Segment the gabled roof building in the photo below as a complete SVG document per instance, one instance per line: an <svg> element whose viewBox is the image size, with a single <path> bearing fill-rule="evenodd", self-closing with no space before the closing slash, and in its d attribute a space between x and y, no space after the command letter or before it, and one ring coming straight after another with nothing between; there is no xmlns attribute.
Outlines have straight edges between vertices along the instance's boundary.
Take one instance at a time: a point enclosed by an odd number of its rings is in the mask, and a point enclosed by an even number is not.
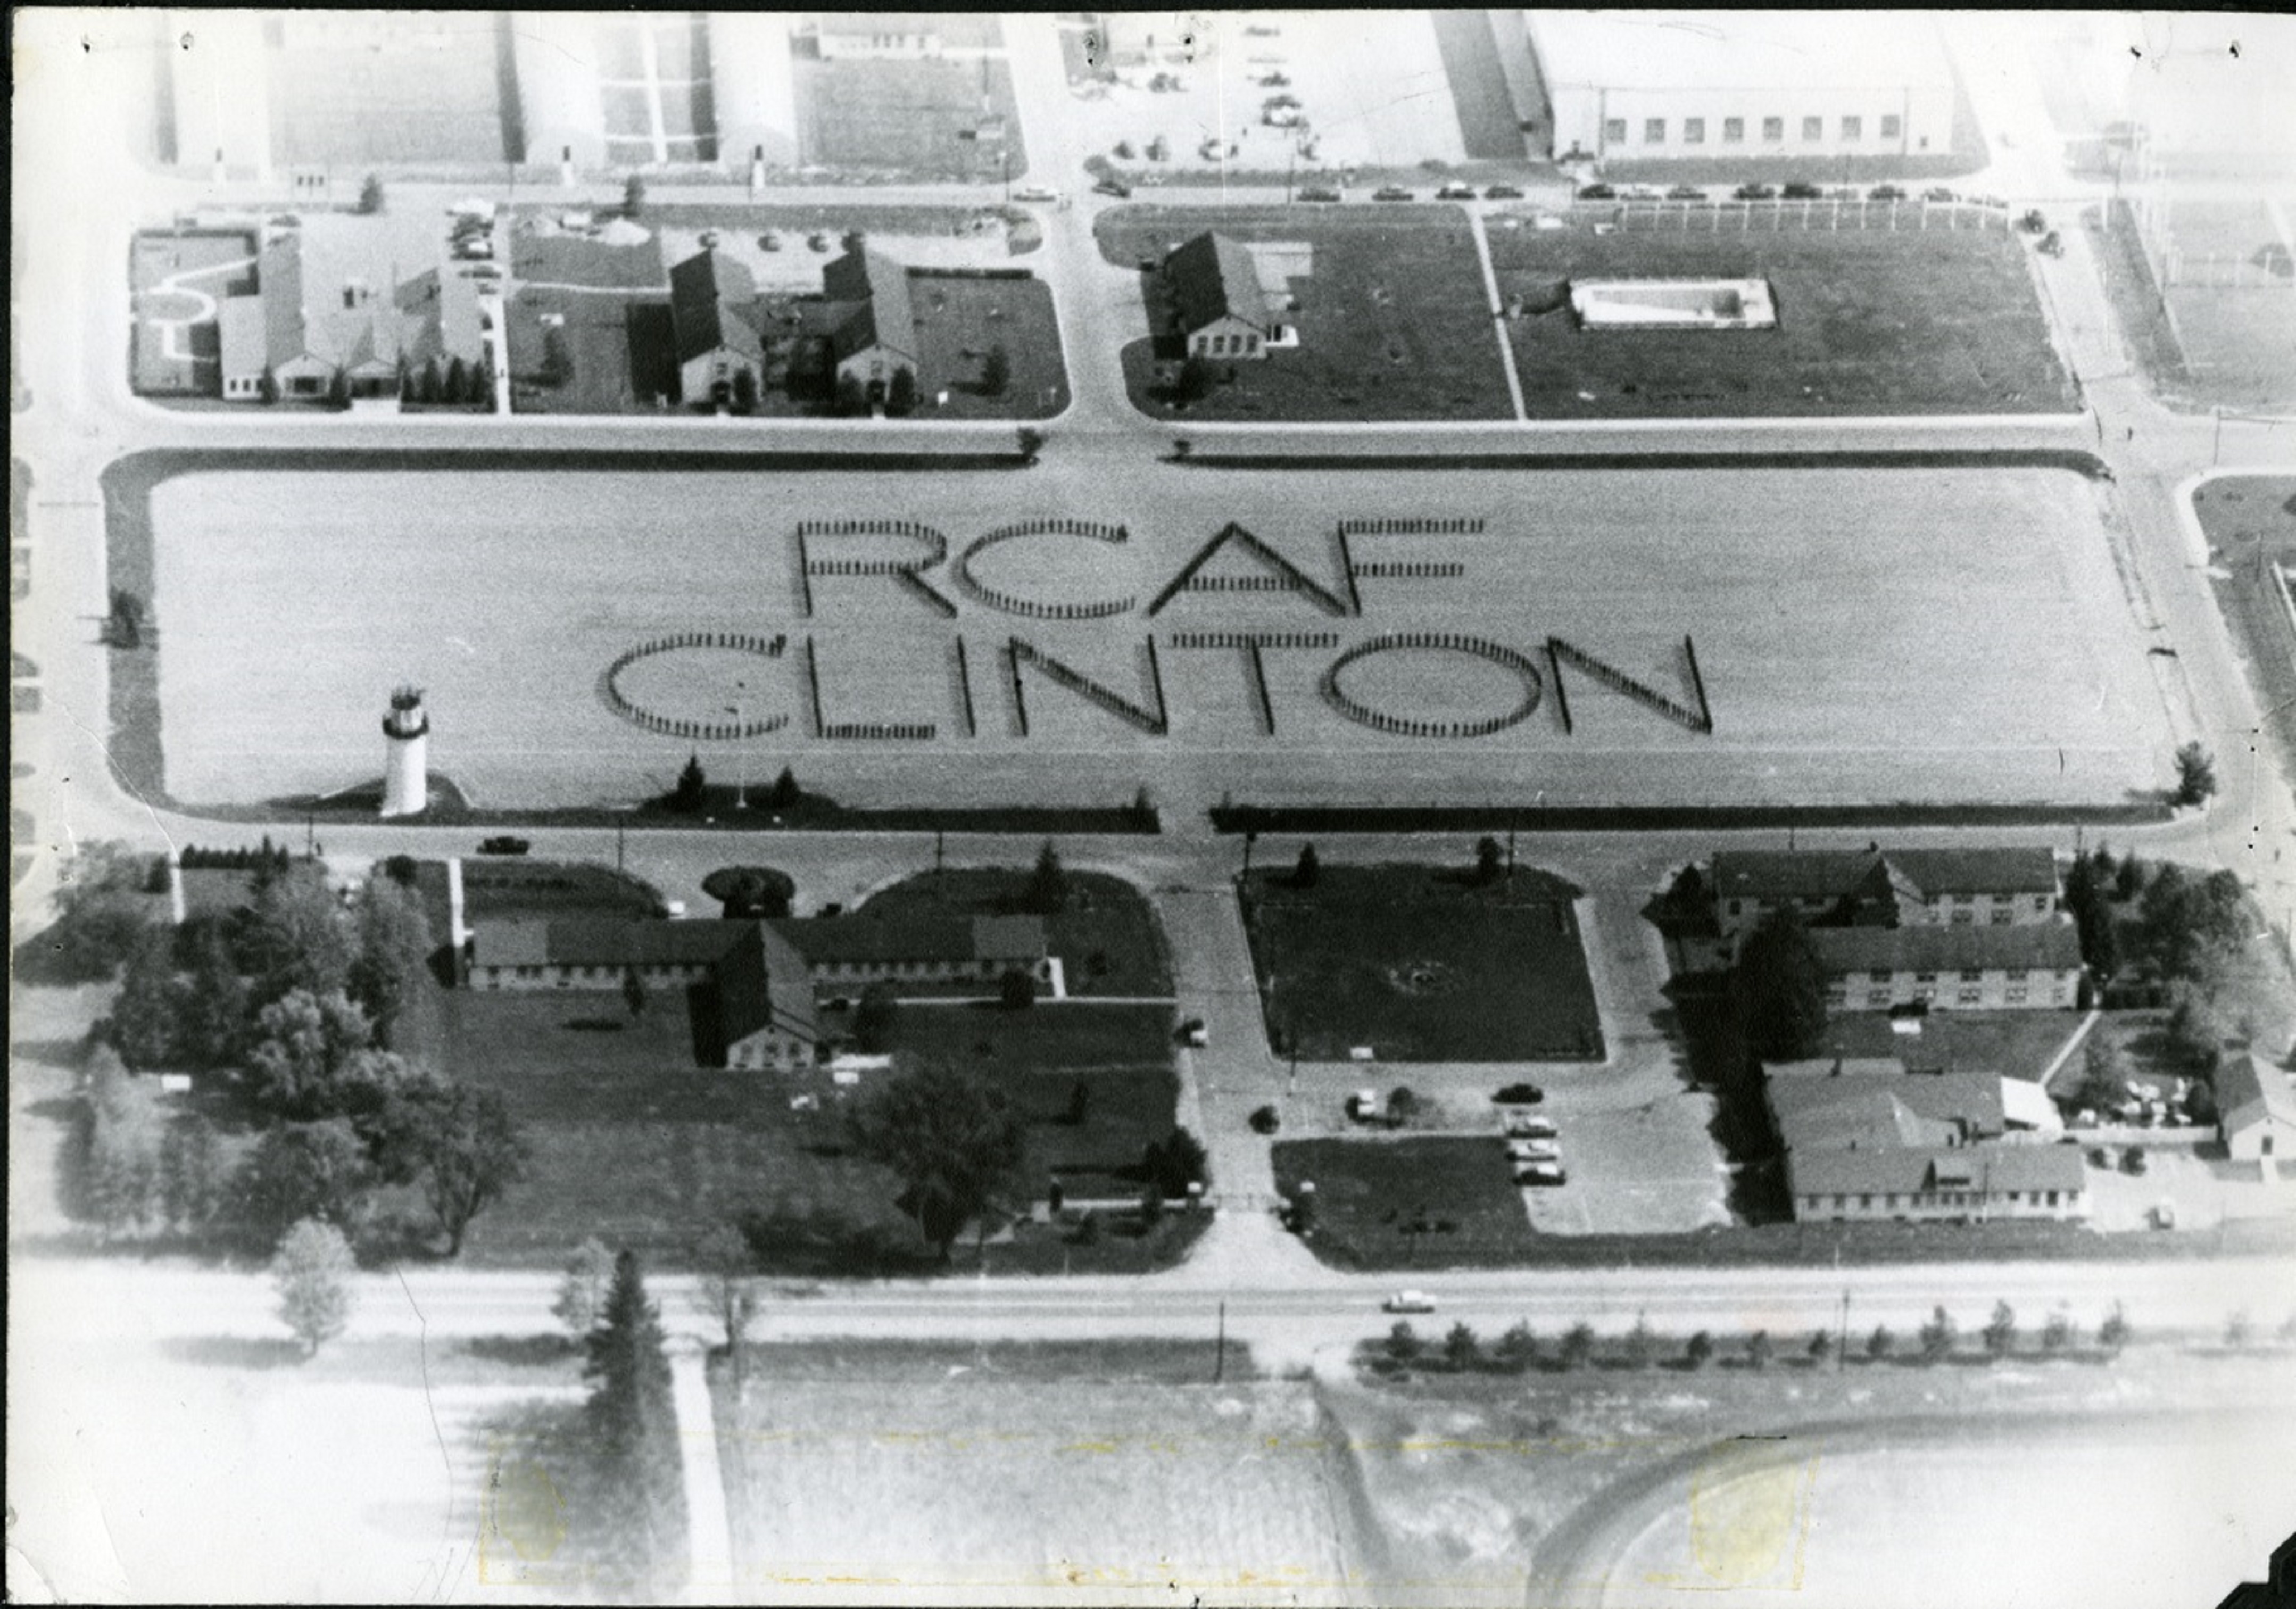
<svg viewBox="0 0 2296 1609"><path fill-rule="evenodd" d="M710 248L679 262L669 270L670 308L682 395L689 402L725 401L730 398L736 374L747 371L752 383L761 381L765 350L755 322L757 293L754 279L744 266Z"/></svg>
<svg viewBox="0 0 2296 1609"><path fill-rule="evenodd" d="M916 321L906 266L865 244L856 245L824 267L824 297L837 307L832 316L831 349L835 372L840 380L849 377L872 389L872 400L880 402L895 373L905 369L914 374L918 366Z"/></svg>
<svg viewBox="0 0 2296 1609"><path fill-rule="evenodd" d="M1261 357L1275 332L1255 259L1242 242L1210 230L1189 238L1165 257L1161 276L1172 305L1175 324L1190 357L1221 358Z"/></svg>

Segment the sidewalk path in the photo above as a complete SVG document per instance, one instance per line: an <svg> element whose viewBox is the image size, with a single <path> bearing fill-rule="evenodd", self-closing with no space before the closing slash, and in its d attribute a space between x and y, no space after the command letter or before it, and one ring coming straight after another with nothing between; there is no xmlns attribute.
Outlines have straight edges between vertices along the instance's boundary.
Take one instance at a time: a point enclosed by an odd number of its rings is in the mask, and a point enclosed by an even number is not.
<svg viewBox="0 0 2296 1609"><path fill-rule="evenodd" d="M674 1338L670 1350L673 1400L679 1437L688 1528L688 1574L683 1600L689 1603L719 1602L733 1580L730 1527L702 1343L695 1338Z"/></svg>
<svg viewBox="0 0 2296 1609"><path fill-rule="evenodd" d="M1483 280L1515 419L1525 423L1529 419L1515 357L1507 331L1505 303L1496 283L1494 266L1489 252L1483 212L1478 208L1472 206L1464 208Z"/></svg>

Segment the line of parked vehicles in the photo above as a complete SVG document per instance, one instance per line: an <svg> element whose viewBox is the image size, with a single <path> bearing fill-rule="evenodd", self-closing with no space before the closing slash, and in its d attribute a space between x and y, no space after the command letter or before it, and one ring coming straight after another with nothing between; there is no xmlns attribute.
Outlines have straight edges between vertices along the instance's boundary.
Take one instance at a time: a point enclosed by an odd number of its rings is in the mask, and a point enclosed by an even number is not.
<svg viewBox="0 0 2296 1609"><path fill-rule="evenodd" d="M1706 202L1710 201L1823 201L1890 202L1913 199L1903 186L1886 183L1866 189L1851 186L1823 186L1802 180L1776 185L1753 181L1737 185L1724 195L1719 190L1685 183L1663 188L1654 185L1590 183L1577 189L1576 198L1584 201ZM1943 185L1923 190L1920 199L1925 202L2006 209L2007 200L1996 196L1964 195Z"/></svg>

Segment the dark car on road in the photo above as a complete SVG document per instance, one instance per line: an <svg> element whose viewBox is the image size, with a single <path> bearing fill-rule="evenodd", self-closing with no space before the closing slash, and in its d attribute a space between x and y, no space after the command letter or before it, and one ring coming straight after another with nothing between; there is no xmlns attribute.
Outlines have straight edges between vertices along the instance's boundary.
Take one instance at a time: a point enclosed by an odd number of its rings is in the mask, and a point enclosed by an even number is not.
<svg viewBox="0 0 2296 1609"><path fill-rule="evenodd" d="M480 854L493 856L521 856L527 854L531 848L529 841L517 836L504 834L493 836L482 840L478 849Z"/></svg>
<svg viewBox="0 0 2296 1609"><path fill-rule="evenodd" d="M1435 193L1437 199L1447 201L1462 201L1476 199L1476 191L1472 185L1462 183L1447 183L1439 187Z"/></svg>
<svg viewBox="0 0 2296 1609"><path fill-rule="evenodd" d="M1120 199L1128 199L1132 193L1132 187L1123 180L1111 176L1103 176L1094 185L1095 193L1110 195Z"/></svg>
<svg viewBox="0 0 2296 1609"><path fill-rule="evenodd" d="M1876 201L1894 201L1905 200L1907 194L1901 187L1892 185L1885 184L1874 187L1868 193L1868 199Z"/></svg>
<svg viewBox="0 0 2296 1609"><path fill-rule="evenodd" d="M1580 187L1577 193L1578 199L1584 200L1605 201L1617 199L1617 192L1614 186L1602 183L1593 183Z"/></svg>
<svg viewBox="0 0 2296 1609"><path fill-rule="evenodd" d="M1301 189L1298 193L1298 199L1302 201L1310 202L1334 203L1340 202L1344 199L1338 190L1321 186L1311 186Z"/></svg>
<svg viewBox="0 0 2296 1609"><path fill-rule="evenodd" d="M1771 185L1757 182L1741 185L1733 192L1734 199L1743 201L1773 200L1777 193Z"/></svg>
<svg viewBox="0 0 2296 1609"><path fill-rule="evenodd" d="M1803 181L1793 181L1784 185L1781 193L1784 200L1814 200L1822 198L1823 193L1818 185Z"/></svg>
<svg viewBox="0 0 2296 1609"><path fill-rule="evenodd" d="M1679 201L1694 201L1706 200L1706 193L1698 186L1687 185L1677 185L1666 191L1666 199Z"/></svg>
<svg viewBox="0 0 2296 1609"><path fill-rule="evenodd" d="M1416 199L1414 191L1399 186L1389 185L1381 187L1374 192L1373 199L1376 201L1411 201Z"/></svg>
<svg viewBox="0 0 2296 1609"><path fill-rule="evenodd" d="M1514 200L1522 199L1524 193L1519 188L1506 184L1488 185L1482 193L1487 200Z"/></svg>

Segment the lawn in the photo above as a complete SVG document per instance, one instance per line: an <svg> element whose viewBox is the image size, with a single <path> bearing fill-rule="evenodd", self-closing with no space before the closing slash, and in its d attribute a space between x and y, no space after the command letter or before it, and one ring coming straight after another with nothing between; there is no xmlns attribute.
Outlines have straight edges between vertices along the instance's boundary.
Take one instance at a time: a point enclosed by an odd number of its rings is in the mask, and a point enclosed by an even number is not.
<svg viewBox="0 0 2296 1609"><path fill-rule="evenodd" d="M800 59L793 62L800 164L910 181L938 180L998 185L1009 170L993 141L959 138L991 117L1003 119L1012 177L1026 172L1028 160L1008 67L1003 61Z"/></svg>
<svg viewBox="0 0 2296 1609"><path fill-rule="evenodd" d="M2077 406L2030 277L2022 239L1997 230L1687 232L1638 228L1598 235L1588 226L1539 231L1492 219L1488 243L1502 298L1523 297L1532 309L1554 303L1559 283L1576 277L1642 276L1760 277L1771 283L1779 322L1775 331L1581 330L1565 305L1508 321L1527 407L1534 418L1583 419L1654 417L2068 412Z"/></svg>
<svg viewBox="0 0 2296 1609"><path fill-rule="evenodd" d="M481 857L465 858L462 863L466 920L586 916L660 917L666 909L660 893L636 877L597 864Z"/></svg>
<svg viewBox="0 0 2296 1609"><path fill-rule="evenodd" d="M1070 395L1060 333L1050 288L1036 279L990 279L919 272L912 275L912 303L916 312L922 416L940 419L1039 419L1055 415L1068 406ZM1001 345L1010 362L1010 380L1003 392L991 394L981 382L986 355ZM946 390L947 405L932 406L931 398Z"/></svg>
<svg viewBox="0 0 2296 1609"><path fill-rule="evenodd" d="M2279 589L2271 567L2296 575L2296 477L2238 476L2218 479L2193 489L2192 503L2210 546L2221 557L2211 577L2219 604L2239 644L2260 706L2279 732L2284 768L2296 754L2296 644L2291 644ZM2296 775L2284 771L2292 787L2296 787Z"/></svg>
<svg viewBox="0 0 2296 1609"><path fill-rule="evenodd" d="M131 295L135 318L132 335L133 385L137 394L152 396L214 396L219 393L219 332L213 312L194 323L163 327L153 319L185 317L201 309L203 297L214 301L253 291L255 243L252 235L226 230L138 234L131 248ZM186 283L184 291L161 291L161 282L180 277ZM175 332L176 357L168 351L168 329Z"/></svg>
<svg viewBox="0 0 2296 1609"><path fill-rule="evenodd" d="M1548 874L1522 867L1511 883L1489 889L1468 887L1466 867L1451 873L1423 865L1324 867L1312 891L1292 888L1290 867L1257 873L1242 900L1271 1044L1296 1028L1303 1058L1342 1061L1355 1047L1369 1047L1385 1062L1599 1060L1603 1053L1602 1030L1572 905L1578 891Z"/></svg>
<svg viewBox="0 0 2296 1609"><path fill-rule="evenodd" d="M1071 996L1167 997L1172 989L1167 943L1152 907L1138 890L1122 880L1102 873L1070 872L1070 894L1066 908L1046 919L1051 953L1062 960ZM1030 873L1018 868L953 869L914 877L873 893L861 908L887 917L915 914L997 915L1015 910Z"/></svg>
<svg viewBox="0 0 2296 1609"><path fill-rule="evenodd" d="M511 296L504 313L516 412L537 414L655 414L657 396L676 398L676 370L647 356L668 351L667 302L653 293L633 291L621 296L520 284ZM551 320L559 321L556 335L564 369L554 383L545 378L552 339L545 329Z"/></svg>
<svg viewBox="0 0 2296 1609"><path fill-rule="evenodd" d="M1506 1263L1530 1260L1539 1239L1529 1222L1520 1189L1514 1185L1502 1139L1492 1137L1427 1137L1396 1139L1314 1139L1278 1142L1272 1150L1278 1193L1295 1199L1302 1181L1313 1181L1316 1205L1308 1243L1318 1256L1343 1267L1400 1268L1447 1266L1456 1262Z"/></svg>
<svg viewBox="0 0 2296 1609"><path fill-rule="evenodd" d="M1288 282L1300 307L1284 316L1297 327L1300 345L1258 361L1229 365L1234 379L1181 410L1158 398L1157 365L1181 357L1176 339L1134 342L1122 354L1127 386L1136 407L1160 420L1508 419L1513 413L1468 218L1455 207L1387 206L1335 212L1259 208L1175 209L1137 205L1103 212L1094 225L1103 258L1128 269L1161 260L1169 249L1207 227L1242 241L1305 243L1312 264L1307 277Z"/></svg>

